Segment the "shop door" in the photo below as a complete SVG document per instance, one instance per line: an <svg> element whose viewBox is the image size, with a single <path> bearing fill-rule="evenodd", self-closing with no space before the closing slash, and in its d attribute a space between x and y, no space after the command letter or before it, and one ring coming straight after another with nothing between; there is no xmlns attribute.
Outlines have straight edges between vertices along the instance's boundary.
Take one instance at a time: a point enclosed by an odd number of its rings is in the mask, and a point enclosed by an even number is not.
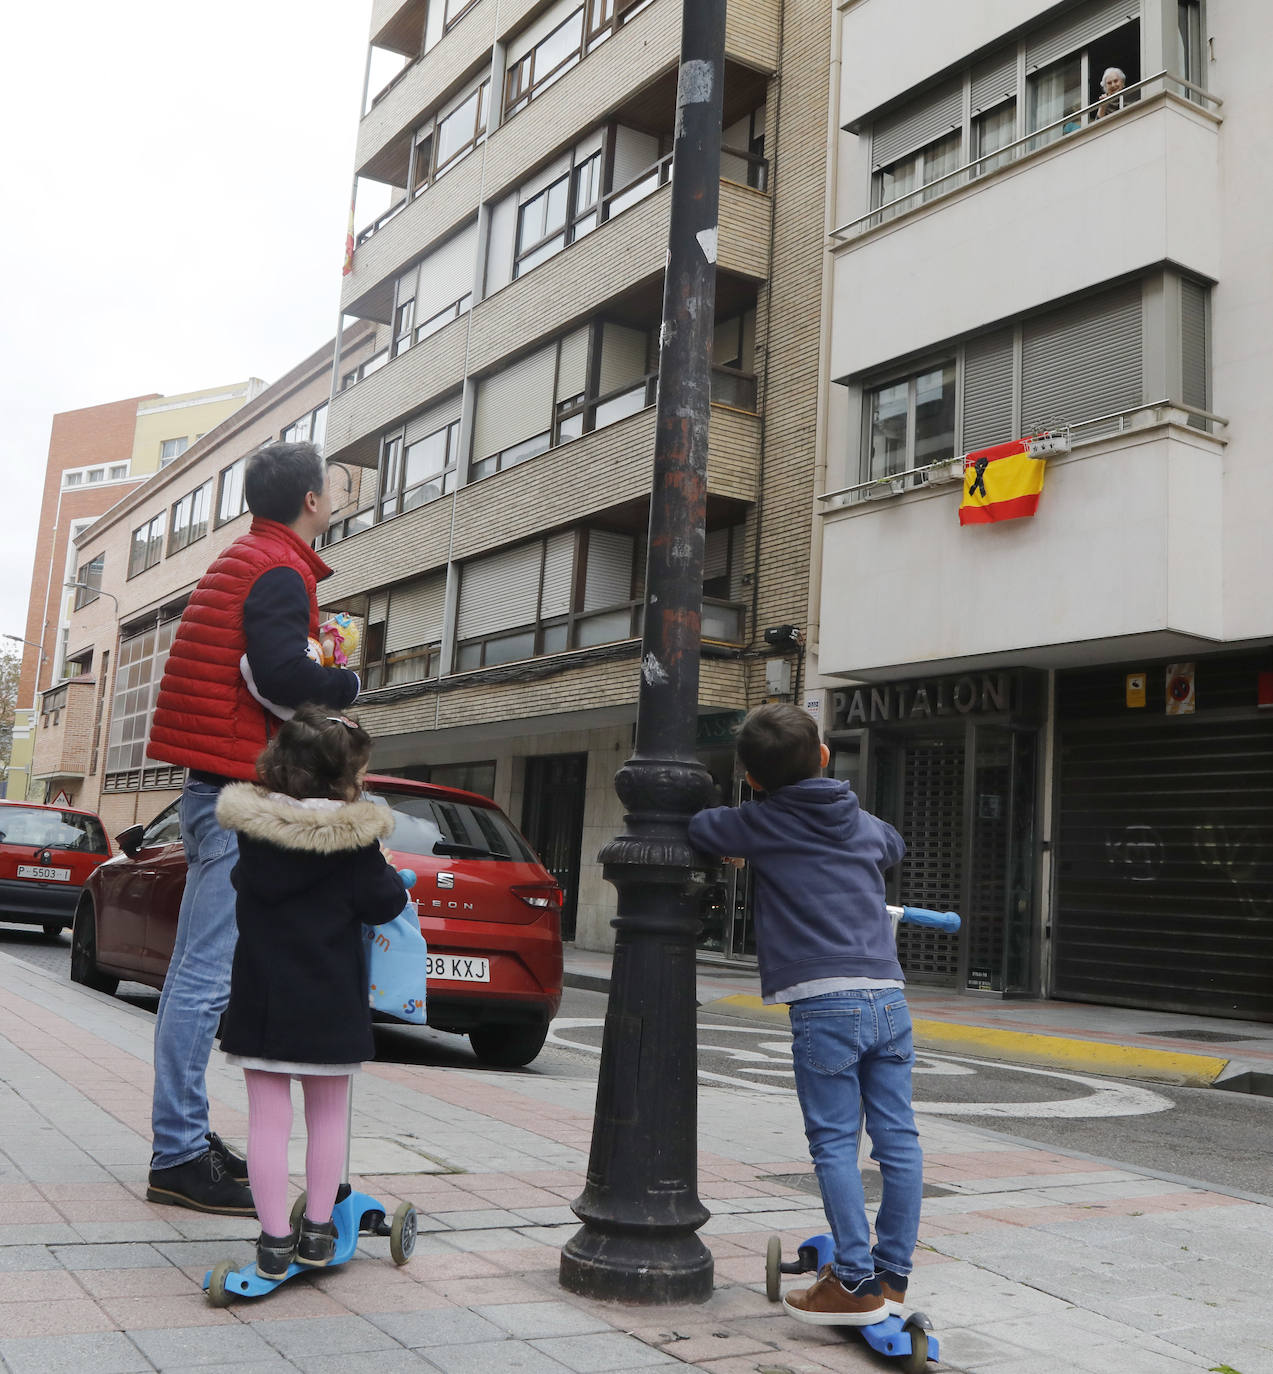
<svg viewBox="0 0 1273 1374"><path fill-rule="evenodd" d="M1067 725L1060 732L1054 976L1055 995L1076 1000L1273 1021L1273 723L1262 719L1217 721L1164 716L1154 721Z"/></svg>
<svg viewBox="0 0 1273 1374"><path fill-rule="evenodd" d="M563 940L574 939L576 923L588 755L582 753L556 756L533 756L526 758L523 808L521 829L545 867L563 889L561 923Z"/></svg>

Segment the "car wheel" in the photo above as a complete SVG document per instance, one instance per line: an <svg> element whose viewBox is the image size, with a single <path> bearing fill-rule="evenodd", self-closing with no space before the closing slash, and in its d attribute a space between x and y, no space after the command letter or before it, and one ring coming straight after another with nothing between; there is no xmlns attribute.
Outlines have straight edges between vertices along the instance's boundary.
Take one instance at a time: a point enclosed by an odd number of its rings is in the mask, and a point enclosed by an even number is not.
<svg viewBox="0 0 1273 1374"><path fill-rule="evenodd" d="M475 1027L468 1033L473 1050L484 1063L499 1067L521 1067L534 1060L544 1045L548 1029L547 1022L528 1025L522 1024L495 1024Z"/></svg>
<svg viewBox="0 0 1273 1374"><path fill-rule="evenodd" d="M64 925L60 922L47 922L42 925L43 934L48 938L56 939L60 938Z"/></svg>
<svg viewBox="0 0 1273 1374"><path fill-rule="evenodd" d="M71 980L96 991L112 994L116 992L120 980L101 971L96 963L96 933L94 908L91 900L85 896L80 902L75 913L72 935L70 970Z"/></svg>

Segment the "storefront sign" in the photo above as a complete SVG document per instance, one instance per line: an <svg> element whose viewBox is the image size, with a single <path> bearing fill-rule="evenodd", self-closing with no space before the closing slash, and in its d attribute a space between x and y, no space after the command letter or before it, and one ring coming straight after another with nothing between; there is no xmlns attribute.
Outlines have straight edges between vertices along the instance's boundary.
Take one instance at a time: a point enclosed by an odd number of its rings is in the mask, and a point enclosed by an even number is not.
<svg viewBox="0 0 1273 1374"><path fill-rule="evenodd" d="M698 716L697 721L695 747L699 749L723 746L733 746L737 729L745 717L745 713L742 709Z"/></svg>
<svg viewBox="0 0 1273 1374"><path fill-rule="evenodd" d="M1144 672L1125 675L1125 695L1127 708L1142 708L1146 706L1147 696L1147 683L1146 674Z"/></svg>
<svg viewBox="0 0 1273 1374"><path fill-rule="evenodd" d="M1016 708L1013 674L1008 673L986 673L916 682L865 686L833 692L833 730L890 722L915 721L1008 712Z"/></svg>

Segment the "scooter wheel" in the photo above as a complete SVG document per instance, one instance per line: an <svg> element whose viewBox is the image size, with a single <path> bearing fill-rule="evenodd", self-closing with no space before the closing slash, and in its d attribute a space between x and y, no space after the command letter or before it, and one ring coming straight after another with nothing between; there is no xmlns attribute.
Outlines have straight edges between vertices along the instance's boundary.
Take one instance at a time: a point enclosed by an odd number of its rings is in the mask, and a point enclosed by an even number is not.
<svg viewBox="0 0 1273 1374"><path fill-rule="evenodd" d="M417 1237L417 1213L413 1205L408 1202L402 1202L397 1209L391 1225L390 1238L390 1251L395 1264L402 1266L408 1262L414 1250Z"/></svg>
<svg viewBox="0 0 1273 1374"><path fill-rule="evenodd" d="M923 1326L910 1317L905 1322L903 1328L910 1338L911 1346L910 1353L898 1360L897 1368L904 1374L924 1374L928 1363L928 1336Z"/></svg>
<svg viewBox="0 0 1273 1374"><path fill-rule="evenodd" d="M294 1235L298 1232L299 1226L304 1214L307 1197L306 1192L302 1191L295 1200L291 1209L289 1220L291 1230Z"/></svg>
<svg viewBox="0 0 1273 1374"><path fill-rule="evenodd" d="M236 1267L232 1261L224 1260L217 1263L210 1273L207 1291L207 1300L212 1307L219 1308L229 1307L234 1294L227 1290L226 1280Z"/></svg>
<svg viewBox="0 0 1273 1374"><path fill-rule="evenodd" d="M768 1241L766 1256L766 1295L769 1301L778 1302L781 1297L781 1275L782 1247L781 1238L777 1235L771 1235Z"/></svg>

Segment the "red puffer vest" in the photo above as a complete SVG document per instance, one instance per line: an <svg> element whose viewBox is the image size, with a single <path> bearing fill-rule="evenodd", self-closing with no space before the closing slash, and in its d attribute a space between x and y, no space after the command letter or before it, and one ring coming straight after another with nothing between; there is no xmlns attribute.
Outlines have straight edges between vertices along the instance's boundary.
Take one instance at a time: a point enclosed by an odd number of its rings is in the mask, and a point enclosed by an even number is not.
<svg viewBox="0 0 1273 1374"><path fill-rule="evenodd" d="M147 754L154 759L236 779L255 779L257 761L269 737L273 717L251 696L241 676L240 661L246 649L242 609L252 586L263 573L277 567L293 567L304 579L310 600L309 636L318 637L317 582L332 574L325 562L286 525L254 516L249 532L236 540L216 558L198 584L182 616L165 667L151 725Z"/></svg>

